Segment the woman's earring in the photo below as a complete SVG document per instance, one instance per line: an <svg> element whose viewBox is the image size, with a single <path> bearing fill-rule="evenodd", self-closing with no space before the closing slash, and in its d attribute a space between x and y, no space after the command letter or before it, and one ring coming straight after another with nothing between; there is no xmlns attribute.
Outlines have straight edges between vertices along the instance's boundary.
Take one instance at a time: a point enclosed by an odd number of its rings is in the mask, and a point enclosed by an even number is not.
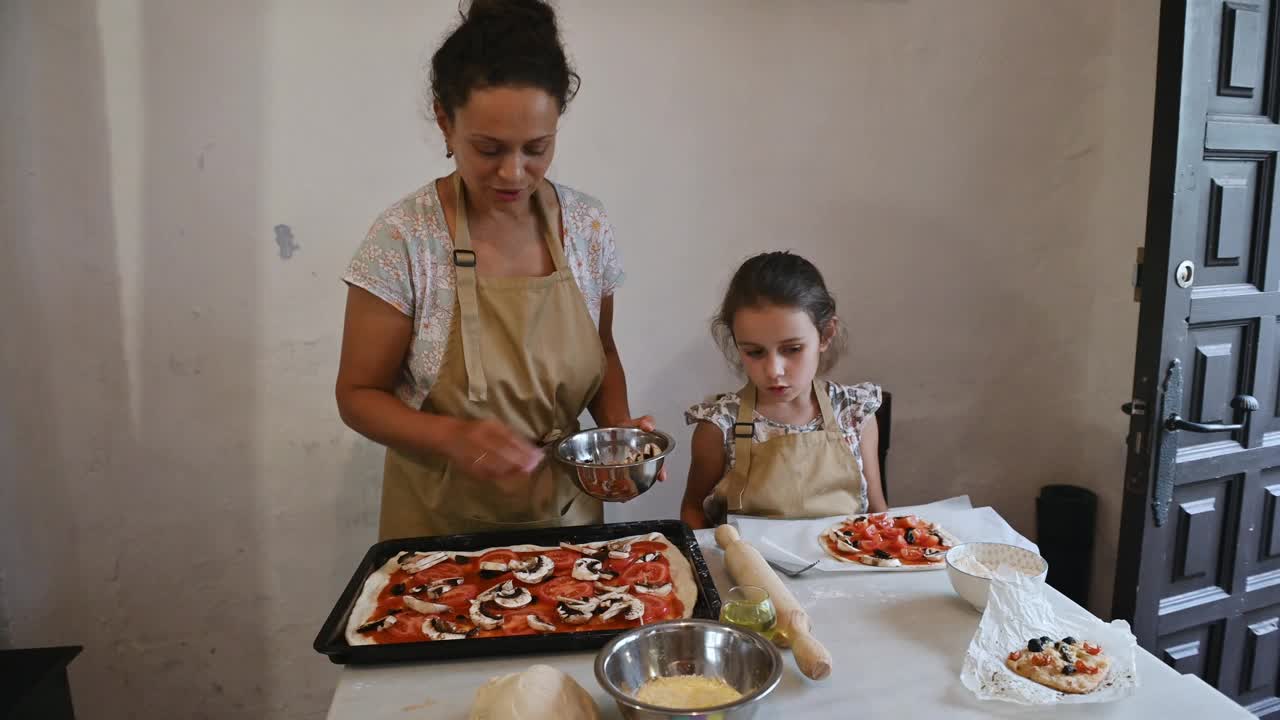
<svg viewBox="0 0 1280 720"><path fill-rule="evenodd" d="M446 158L452 158L454 154L452 150L449 146L446 146Z"/></svg>

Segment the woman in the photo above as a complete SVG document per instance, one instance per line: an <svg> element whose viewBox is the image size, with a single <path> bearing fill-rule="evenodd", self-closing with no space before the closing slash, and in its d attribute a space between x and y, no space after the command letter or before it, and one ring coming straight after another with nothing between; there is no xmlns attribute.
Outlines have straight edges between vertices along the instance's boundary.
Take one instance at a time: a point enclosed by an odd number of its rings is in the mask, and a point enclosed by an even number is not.
<svg viewBox="0 0 1280 720"><path fill-rule="evenodd" d="M552 8L539 0L477 0L432 58L431 79L435 116L457 170L404 198L378 217L343 278L350 285L336 395L341 417L351 428L387 447L379 535L388 538L601 522L601 504L582 494L545 457L542 446L577 429L577 419L585 408L598 425L637 425L652 430L652 418L630 418L624 371L612 336L613 294L623 278L609 223L597 199L544 179L554 154L558 121L576 91L578 78L567 63Z"/></svg>

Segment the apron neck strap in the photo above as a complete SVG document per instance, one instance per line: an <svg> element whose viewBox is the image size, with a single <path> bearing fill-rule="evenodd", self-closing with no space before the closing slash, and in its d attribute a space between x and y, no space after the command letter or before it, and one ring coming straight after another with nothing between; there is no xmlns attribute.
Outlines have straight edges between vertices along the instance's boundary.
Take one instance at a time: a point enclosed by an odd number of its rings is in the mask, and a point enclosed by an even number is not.
<svg viewBox="0 0 1280 720"><path fill-rule="evenodd" d="M742 499L748 484L752 448L755 426L754 418L757 399L757 389L749 381L739 392L739 408L736 421L732 428L735 458L733 471L734 481L727 489L728 512L735 513L740 512L743 506Z"/></svg>
<svg viewBox="0 0 1280 720"><path fill-rule="evenodd" d="M813 385L813 389L819 408L823 423L823 429L826 431L839 431L836 424L835 415L830 396L829 383L815 378Z"/></svg>
<svg viewBox="0 0 1280 720"><path fill-rule="evenodd" d="M460 175L455 172L451 179L455 203L455 228L453 242L453 259L457 297L459 305L459 327L463 348L463 356L467 379L469 400L474 403L484 403L487 398L487 382L480 356L481 333L477 292L476 256L472 248L469 232L465 192Z"/></svg>
<svg viewBox="0 0 1280 720"><path fill-rule="evenodd" d="M470 239L465 186L457 172L450 177L455 199L455 228L453 242L453 258L459 306L459 320L468 385L468 397L474 403L484 402L487 398L487 382L480 358L480 322L477 289L476 256ZM554 186L548 181L544 186L534 191L531 198L533 207L556 272L563 272L567 266L562 239L560 213L550 202L555 193ZM553 212L556 220L552 223Z"/></svg>

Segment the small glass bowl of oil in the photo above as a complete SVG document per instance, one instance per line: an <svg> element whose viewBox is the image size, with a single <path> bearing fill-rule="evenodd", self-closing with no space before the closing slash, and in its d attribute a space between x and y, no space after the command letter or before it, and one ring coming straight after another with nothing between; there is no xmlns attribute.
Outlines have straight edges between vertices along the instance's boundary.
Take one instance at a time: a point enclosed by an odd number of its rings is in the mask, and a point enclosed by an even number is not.
<svg viewBox="0 0 1280 720"><path fill-rule="evenodd" d="M751 630L759 633L771 641L777 629L777 614L768 592L761 587L744 585L732 587L722 598L722 606L720 616L720 622Z"/></svg>

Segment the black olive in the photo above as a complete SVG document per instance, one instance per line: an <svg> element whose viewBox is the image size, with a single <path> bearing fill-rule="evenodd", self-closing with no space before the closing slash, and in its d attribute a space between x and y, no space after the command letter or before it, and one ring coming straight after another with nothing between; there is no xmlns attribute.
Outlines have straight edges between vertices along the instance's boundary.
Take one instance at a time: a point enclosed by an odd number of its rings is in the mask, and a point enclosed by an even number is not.
<svg viewBox="0 0 1280 720"><path fill-rule="evenodd" d="M1037 653L1042 651L1043 649L1042 643L1040 639L1033 638L1027 642L1027 647L1030 652Z"/></svg>
<svg viewBox="0 0 1280 720"><path fill-rule="evenodd" d="M1040 639L1042 643L1047 643L1051 642L1051 638L1047 636L1042 636L1038 639Z"/></svg>
<svg viewBox="0 0 1280 720"><path fill-rule="evenodd" d="M459 614L460 615L456 615L456 619L459 621L466 621L469 619L467 616Z"/></svg>
<svg viewBox="0 0 1280 720"><path fill-rule="evenodd" d="M1063 668L1062 673L1065 675L1072 675L1076 673L1076 669L1074 664L1068 663Z"/></svg>
<svg viewBox="0 0 1280 720"><path fill-rule="evenodd" d="M403 612L403 608L397 608L399 609L395 609L389 610L387 611L387 615L395 615L400 613Z"/></svg>
<svg viewBox="0 0 1280 720"><path fill-rule="evenodd" d="M405 585L402 583L394 585L391 589L391 594L397 596L405 594Z"/></svg>
<svg viewBox="0 0 1280 720"><path fill-rule="evenodd" d="M874 557L881 559L890 559L893 557L886 552L880 549L876 549L874 552Z"/></svg>
<svg viewBox="0 0 1280 720"><path fill-rule="evenodd" d="M1074 645L1078 642L1072 637L1068 636L1062 639L1062 643L1068 645Z"/></svg>
<svg viewBox="0 0 1280 720"><path fill-rule="evenodd" d="M1069 665L1074 663L1074 659L1068 655L1066 651L1061 651L1060 654L1061 659L1067 664Z"/></svg>
<svg viewBox="0 0 1280 720"><path fill-rule="evenodd" d="M908 528L905 532L904 537L905 541L909 544L916 544L916 534L914 528Z"/></svg>

